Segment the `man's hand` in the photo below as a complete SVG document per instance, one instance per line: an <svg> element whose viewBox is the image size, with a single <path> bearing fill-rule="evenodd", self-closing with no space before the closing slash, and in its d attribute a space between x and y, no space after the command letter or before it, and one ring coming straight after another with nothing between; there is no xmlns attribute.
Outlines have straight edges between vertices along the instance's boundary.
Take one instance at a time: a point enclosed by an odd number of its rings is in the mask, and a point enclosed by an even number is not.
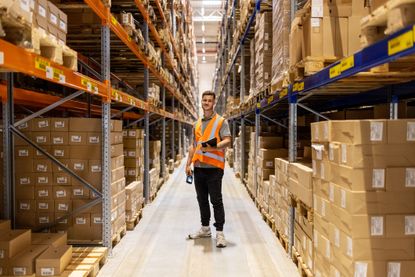
<svg viewBox="0 0 415 277"><path fill-rule="evenodd" d="M216 147L208 146L206 147L201 147L202 152L205 152L216 151L219 149Z"/></svg>
<svg viewBox="0 0 415 277"><path fill-rule="evenodd" d="M187 176L193 175L192 174L191 165L186 165L185 171Z"/></svg>

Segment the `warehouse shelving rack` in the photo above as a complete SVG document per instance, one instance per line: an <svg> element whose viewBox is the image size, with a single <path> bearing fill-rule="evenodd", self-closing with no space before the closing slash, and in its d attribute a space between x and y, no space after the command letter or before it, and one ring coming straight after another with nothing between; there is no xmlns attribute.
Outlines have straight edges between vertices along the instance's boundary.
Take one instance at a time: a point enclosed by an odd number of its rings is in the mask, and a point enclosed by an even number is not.
<svg viewBox="0 0 415 277"><path fill-rule="evenodd" d="M101 30L101 72L93 74L97 79L92 78L82 73L73 71L38 55L0 39L0 67L5 73L6 85L0 85L0 92L3 104L3 124L4 134L3 138L4 154L4 207L3 216L14 221L15 216L14 149L14 141L13 136L18 136L34 147L66 172L93 192L98 197L84 206L64 216L69 217L86 209L102 201L102 207L103 233L102 244L111 249L112 245L111 222L111 200L110 181L111 177L110 136L110 119L120 117L128 120L128 127L144 121L145 138L144 143L145 150L144 157L144 197L149 201L149 126L162 120L163 132L162 136L161 171L163 178L166 172L165 164L167 152L165 148L166 119L171 120L173 131L176 120L179 127L179 150L183 139L182 123L189 129L197 115L193 105L194 96L187 91L184 83L184 79L172 66L172 61L168 60L185 93L181 93L174 88L163 78L145 55L133 41L104 4L98 0L85 0L86 3L102 21ZM56 108L63 108L102 116L102 193L95 188L19 131L18 126ZM144 66L144 101L120 90L111 88L110 80L111 76L110 67L111 62L110 51L111 30L130 50ZM57 84L61 89L70 88L76 92L70 93L65 92L63 97L14 87L15 75L14 71ZM148 102L149 78L150 73L157 78L161 85L162 108L158 108ZM140 1L135 1L137 8L142 14L145 19L143 31L145 42L149 41L149 26L157 43L161 43L160 38L144 7ZM16 121L14 112L15 104L42 108L23 119ZM166 111L166 96L167 92L172 98L172 112ZM176 109L183 109L188 115L186 120L175 113ZM74 99L84 94L88 95L88 103L83 103ZM92 104L89 100L93 97L100 101L101 105ZM171 153L174 160L175 149L173 135ZM150 123L150 115L157 115L158 119ZM91 69L81 63L80 69L86 69L90 74ZM162 59L163 64L168 52L161 46L166 55ZM157 8L161 8L160 1L156 0ZM175 48L173 37L170 33L170 38ZM111 110L111 104L117 106ZM144 115L137 112L143 111Z"/></svg>
<svg viewBox="0 0 415 277"><path fill-rule="evenodd" d="M289 162L295 162L297 158L297 119L299 112L315 114L316 120L330 120L324 113L334 110L369 106L384 103L389 103L390 109L390 119L398 119L398 100L415 100L415 77L413 64L415 59L415 25L410 25L359 51L348 57L342 59L314 74L294 82L283 88L272 92L262 98L257 95L255 103L246 109L234 111L227 119L231 122L234 136L236 135L236 124L241 125L241 179L245 183L245 123L255 126L255 157L258 153L257 145L262 121L277 125L288 131ZM240 53L240 99L244 103L244 61L243 45L245 38L245 34L241 39L238 46L242 50L234 55L225 68L226 59L222 55L218 59L214 87L217 94L237 96L235 61ZM288 248L291 254L294 238L294 206L289 211L290 220L289 225L289 244ZM396 72L373 73L366 71L389 62L389 66L399 68ZM246 35L252 26L252 19L259 10L259 1L256 1L257 7L252 13L245 31ZM221 34L229 37L225 25L221 25L223 30ZM223 112L226 107L226 101L219 104ZM254 188L258 187L254 171ZM291 10L293 18L295 10ZM232 81L232 90L229 89ZM265 95L264 91L260 95Z"/></svg>

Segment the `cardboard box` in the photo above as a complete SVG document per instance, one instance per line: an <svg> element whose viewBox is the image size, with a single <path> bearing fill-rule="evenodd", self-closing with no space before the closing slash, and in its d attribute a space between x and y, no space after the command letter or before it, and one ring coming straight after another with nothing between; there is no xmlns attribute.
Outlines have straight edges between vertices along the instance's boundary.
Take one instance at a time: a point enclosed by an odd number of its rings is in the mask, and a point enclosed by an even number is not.
<svg viewBox="0 0 415 277"><path fill-rule="evenodd" d="M327 142L331 141L330 134L329 125L330 127L330 121L321 121L319 122L315 122L311 124L311 132L312 142Z"/></svg>
<svg viewBox="0 0 415 277"><path fill-rule="evenodd" d="M89 132L91 133L87 133L87 144L92 145L101 145L102 141L102 133L95 132L97 133Z"/></svg>
<svg viewBox="0 0 415 277"><path fill-rule="evenodd" d="M30 246L31 242L31 230L0 230L0 259L8 258L12 258L25 249Z"/></svg>
<svg viewBox="0 0 415 277"><path fill-rule="evenodd" d="M66 231L69 227L73 225L73 220L71 217L63 219L61 219L67 215L67 213L62 213L56 212L55 215L55 220L56 224L55 228L58 230ZM68 235L65 231L64 233L68 236Z"/></svg>
<svg viewBox="0 0 415 277"><path fill-rule="evenodd" d="M32 131L39 132L49 132L51 129L50 119L46 118L36 118L32 120Z"/></svg>
<svg viewBox="0 0 415 277"><path fill-rule="evenodd" d="M67 146L52 146L52 152L51 152L54 157L59 159L60 160L65 159L69 159L70 157L70 153L71 147Z"/></svg>
<svg viewBox="0 0 415 277"><path fill-rule="evenodd" d="M306 187L291 178L289 178L288 184L288 188L290 192L301 200L306 206L311 207L312 207L313 203L313 194L312 189Z"/></svg>
<svg viewBox="0 0 415 277"><path fill-rule="evenodd" d="M122 143L124 144L124 148L127 149L136 149L140 148L139 146L143 144L139 142L143 140L141 140L133 138L124 138Z"/></svg>
<svg viewBox="0 0 415 277"><path fill-rule="evenodd" d="M72 132L102 132L102 121L101 119L93 118L70 118L69 121L69 131Z"/></svg>
<svg viewBox="0 0 415 277"><path fill-rule="evenodd" d="M60 10L59 13L59 30L65 34L67 33L67 24L68 20L67 19L67 15L63 12Z"/></svg>
<svg viewBox="0 0 415 277"><path fill-rule="evenodd" d="M44 228L49 227L50 224L54 222L53 221L55 216L53 212L36 212L36 223L35 227L38 228Z"/></svg>
<svg viewBox="0 0 415 277"><path fill-rule="evenodd" d="M115 182L123 178L124 178L124 167L120 167L116 169L114 169L112 170L111 177L111 182Z"/></svg>
<svg viewBox="0 0 415 277"><path fill-rule="evenodd" d="M69 145L69 136L68 132L51 132L51 145Z"/></svg>
<svg viewBox="0 0 415 277"><path fill-rule="evenodd" d="M15 159L15 173L18 175L24 175L32 172L33 170L33 160L31 159Z"/></svg>
<svg viewBox="0 0 415 277"><path fill-rule="evenodd" d="M80 199L88 199L90 196L90 190L87 188L83 186L73 185L72 188L72 198L73 200Z"/></svg>
<svg viewBox="0 0 415 277"><path fill-rule="evenodd" d="M259 157L265 160L269 160L274 159L277 157L287 157L288 155L288 150L283 148L279 148L281 149L260 149L259 152Z"/></svg>
<svg viewBox="0 0 415 277"><path fill-rule="evenodd" d="M50 185L50 187L53 183L53 177L52 173L33 173L33 177L35 181L35 185L37 186L41 186Z"/></svg>
<svg viewBox="0 0 415 277"><path fill-rule="evenodd" d="M31 172L46 173L51 173L52 171L52 161L47 159L34 159L33 162L33 167L31 171Z"/></svg>
<svg viewBox="0 0 415 277"><path fill-rule="evenodd" d="M387 120L348 120L346 121L330 121L330 127L331 141L352 144L383 144L387 143Z"/></svg>
<svg viewBox="0 0 415 277"><path fill-rule="evenodd" d="M54 132L68 132L69 128L69 119L65 118L51 118L51 131Z"/></svg>
<svg viewBox="0 0 415 277"><path fill-rule="evenodd" d="M283 137L275 137L259 136L258 139L258 148L271 149L282 148L283 146Z"/></svg>
<svg viewBox="0 0 415 277"><path fill-rule="evenodd" d="M80 176L83 177L84 175L85 177L88 170L88 160L84 160L72 159L70 161L70 169L72 170Z"/></svg>
<svg viewBox="0 0 415 277"><path fill-rule="evenodd" d="M11 228L11 221L9 220L2 220L4 219L0 220L0 230L10 230Z"/></svg>
<svg viewBox="0 0 415 277"><path fill-rule="evenodd" d="M65 186L70 186L72 183L72 178L69 174L65 173L53 173L53 185Z"/></svg>
<svg viewBox="0 0 415 277"><path fill-rule="evenodd" d="M122 132L122 120L111 120L110 127L111 132Z"/></svg>
<svg viewBox="0 0 415 277"><path fill-rule="evenodd" d="M113 169L118 168L122 166L124 166L124 158L125 158L122 154L121 156L113 157L111 159L111 168ZM129 159L125 159L126 161Z"/></svg>
<svg viewBox="0 0 415 277"><path fill-rule="evenodd" d="M51 145L51 136L50 132L46 132L42 131L43 132L31 132L31 138L33 141L39 145Z"/></svg>
<svg viewBox="0 0 415 277"><path fill-rule="evenodd" d="M83 211L83 213L102 213L102 204L100 203L97 204L91 207L86 210ZM88 199L89 200L73 200L73 209L75 210L84 206L90 202L92 201Z"/></svg>
<svg viewBox="0 0 415 277"><path fill-rule="evenodd" d="M312 189L312 179L313 171L311 167L310 168L308 164L292 163L288 166L288 171L289 177L296 181L296 182L309 189Z"/></svg>
<svg viewBox="0 0 415 277"><path fill-rule="evenodd" d="M53 196L55 200L68 200L72 199L72 187L70 186L53 186Z"/></svg>
<svg viewBox="0 0 415 277"><path fill-rule="evenodd" d="M120 156L124 154L123 144L119 144L117 145L111 145L111 157L116 157Z"/></svg>
<svg viewBox="0 0 415 277"><path fill-rule="evenodd" d="M115 144L119 144L123 143L123 134L121 133L115 132L111 132L110 135L111 136L110 143L111 145Z"/></svg>
<svg viewBox="0 0 415 277"><path fill-rule="evenodd" d="M17 211L16 214L16 227L22 229L28 229L35 228L36 226L36 213L31 211L28 212L24 211Z"/></svg>
<svg viewBox="0 0 415 277"><path fill-rule="evenodd" d="M388 120L387 122L388 136L388 143L393 144L403 144L414 143L415 141L415 119L403 119L399 120Z"/></svg>
<svg viewBox="0 0 415 277"><path fill-rule="evenodd" d="M32 245L46 245L50 246L55 247L63 246L67 244L67 234L65 233L32 233L32 242L31 240Z"/></svg>
<svg viewBox="0 0 415 277"><path fill-rule="evenodd" d="M30 275L34 274L36 270L35 269L35 260L49 247L45 245L32 245L27 248L21 253L20 253L10 261L10 273L15 276Z"/></svg>
<svg viewBox="0 0 415 277"><path fill-rule="evenodd" d="M35 212L36 210L36 201L34 200L17 200L17 210L20 211L28 211Z"/></svg>
<svg viewBox="0 0 415 277"><path fill-rule="evenodd" d="M69 132L69 145L87 145L87 133L85 132Z"/></svg>
<svg viewBox="0 0 415 277"><path fill-rule="evenodd" d="M26 200L24 199L34 200L35 198L35 189L34 185L28 185L20 186L22 185L17 185L16 188L16 199L21 199Z"/></svg>
<svg viewBox="0 0 415 277"><path fill-rule="evenodd" d="M39 212L54 212L55 207L54 206L54 201L52 200L37 200L36 203L36 211Z"/></svg>
<svg viewBox="0 0 415 277"><path fill-rule="evenodd" d="M72 204L72 200L56 200L54 201L55 205L55 212L60 212L64 213L67 212L71 212L73 209Z"/></svg>
<svg viewBox="0 0 415 277"><path fill-rule="evenodd" d="M60 275L70 263L72 258L72 246L68 245L64 245L56 247L51 246L36 259L36 276L49 276Z"/></svg>
<svg viewBox="0 0 415 277"><path fill-rule="evenodd" d="M15 149L15 154L16 160L20 159L29 159L33 158L34 154L34 151L32 147L30 146L16 146Z"/></svg>
<svg viewBox="0 0 415 277"><path fill-rule="evenodd" d="M70 159L86 160L90 159L97 160L102 158L102 148L101 146L93 145L90 145L86 146L71 146L70 151Z"/></svg>
<svg viewBox="0 0 415 277"><path fill-rule="evenodd" d="M127 130L124 131L127 131L127 136L130 138L136 138L143 139L144 137L144 129L131 129Z"/></svg>
<svg viewBox="0 0 415 277"><path fill-rule="evenodd" d="M53 193L52 186L46 185L38 185L36 186L35 187L35 198L38 200L52 200L53 198Z"/></svg>

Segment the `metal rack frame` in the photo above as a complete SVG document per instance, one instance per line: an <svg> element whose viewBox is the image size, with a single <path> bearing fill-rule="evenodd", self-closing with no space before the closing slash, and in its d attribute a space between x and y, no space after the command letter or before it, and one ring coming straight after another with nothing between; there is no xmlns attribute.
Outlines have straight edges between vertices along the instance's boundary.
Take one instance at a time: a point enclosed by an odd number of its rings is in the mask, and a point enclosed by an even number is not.
<svg viewBox="0 0 415 277"><path fill-rule="evenodd" d="M144 144L145 149L144 160L144 194L146 201L149 201L149 138L150 114L155 114L161 117L163 129L162 135L161 174L164 179L166 172L165 164L166 156L165 141L166 129L166 118L171 119L173 126L176 120L179 125L179 149L181 149L182 130L181 123L192 126L193 122L181 119L173 113L166 112L166 89L172 96L174 110L175 97L178 101L179 108L184 108L194 119L197 111L190 105L193 98L186 91L186 98L168 84L153 67L146 58L111 14L109 7L104 7L100 0L85 0L86 4L102 19L101 36L101 72L99 81L68 69L38 55L28 52L21 48L0 39L0 54L3 58L0 65L3 70L14 71L33 76L58 84L78 90L78 92L70 94L64 98L52 96L41 97L40 104L48 106L17 122L14 122L14 100L17 95L23 99L28 97L28 91L14 88L14 73L6 73L7 87L0 90L6 90L7 93L2 93L4 134L3 138L4 154L4 201L5 205L3 213L4 217L12 220L13 226L15 217L14 142L14 135L18 136L35 148L94 193L97 197L86 205L64 216L66 218L102 202L102 215L103 229L102 244L111 250L112 246L111 217L111 180L110 131L111 118L127 115L127 117L135 120L128 125L134 125L144 120L145 137ZM91 114L91 108L95 108L94 113L100 113L102 118L102 191L99 191L19 131L17 127L22 124L53 109L64 105L86 110ZM145 66L144 75L144 101L136 98L124 92L111 88L110 81L110 34L112 30L130 49ZM161 83L162 109L157 108L147 103L148 97L149 76L150 72L158 78ZM89 96L87 105L76 106L80 103L72 100L85 93L101 98L102 108L92 107ZM111 102L125 105L124 110L111 110ZM144 24L145 43L149 40L148 31L148 24ZM144 110L144 117L137 116L133 109ZM185 88L181 76L175 71L176 76ZM43 95L42 93L29 92L36 95ZM145 10L140 10L145 18ZM36 102L36 98L29 101Z"/></svg>

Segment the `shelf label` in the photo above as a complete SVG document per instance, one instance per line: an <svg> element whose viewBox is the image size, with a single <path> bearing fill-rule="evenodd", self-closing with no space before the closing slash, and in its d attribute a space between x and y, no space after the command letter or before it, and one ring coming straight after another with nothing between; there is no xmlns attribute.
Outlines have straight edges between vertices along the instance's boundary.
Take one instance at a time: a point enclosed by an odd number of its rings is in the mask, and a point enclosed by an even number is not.
<svg viewBox="0 0 415 277"><path fill-rule="evenodd" d="M112 24L116 26L118 23L117 19L113 16L111 16L111 22L114 23Z"/></svg>
<svg viewBox="0 0 415 277"><path fill-rule="evenodd" d="M87 90L87 91L92 92L96 94L98 94L98 87L94 84L93 84L88 80L84 78L81 79L81 84L88 89Z"/></svg>
<svg viewBox="0 0 415 277"><path fill-rule="evenodd" d="M59 74L59 83L65 84L66 82L66 76L61 74Z"/></svg>
<svg viewBox="0 0 415 277"><path fill-rule="evenodd" d="M273 95L269 97L267 101L268 104L272 103L274 99L274 96Z"/></svg>
<svg viewBox="0 0 415 277"><path fill-rule="evenodd" d="M46 66L46 78L51 79L53 79L53 68L49 66Z"/></svg>
<svg viewBox="0 0 415 277"><path fill-rule="evenodd" d="M4 52L1 52L0 50L0 64L4 64Z"/></svg>
<svg viewBox="0 0 415 277"><path fill-rule="evenodd" d="M288 95L288 90L289 89L285 88L284 89L280 91L279 96L280 100L281 99L286 96Z"/></svg>
<svg viewBox="0 0 415 277"><path fill-rule="evenodd" d="M341 64L338 64L336 65L331 68L330 69L329 76L330 78L334 78L340 75L341 73Z"/></svg>
<svg viewBox="0 0 415 277"><path fill-rule="evenodd" d="M43 71L46 71L46 69L49 65L50 67L50 63L49 61L45 59L40 57L36 57L35 60L35 68Z"/></svg>
<svg viewBox="0 0 415 277"><path fill-rule="evenodd" d="M298 82L300 83L295 83L293 86L293 92L297 92L298 90L298 92L304 90L304 82Z"/></svg>
<svg viewBox="0 0 415 277"><path fill-rule="evenodd" d="M413 47L414 41L413 35L413 31L411 30L394 38L389 40L388 43L388 54L389 56L403 51L412 47Z"/></svg>
<svg viewBox="0 0 415 277"><path fill-rule="evenodd" d="M132 40L130 36L128 34L127 38L130 43L131 41Z"/></svg>
<svg viewBox="0 0 415 277"><path fill-rule="evenodd" d="M260 109L261 107L261 103L257 103L257 108Z"/></svg>
<svg viewBox="0 0 415 277"><path fill-rule="evenodd" d="M346 58L342 60L340 64L341 64L341 72L343 72L354 67L354 55L351 56Z"/></svg>

